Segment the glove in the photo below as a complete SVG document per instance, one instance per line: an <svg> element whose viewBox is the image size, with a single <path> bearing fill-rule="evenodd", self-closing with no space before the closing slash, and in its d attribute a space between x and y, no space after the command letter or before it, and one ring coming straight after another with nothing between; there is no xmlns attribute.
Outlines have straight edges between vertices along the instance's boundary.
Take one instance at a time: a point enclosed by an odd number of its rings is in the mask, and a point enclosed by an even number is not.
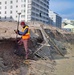
<svg viewBox="0 0 74 75"><path fill-rule="evenodd" d="M15 29L14 31L17 35L19 32L19 30L16 31Z"/></svg>

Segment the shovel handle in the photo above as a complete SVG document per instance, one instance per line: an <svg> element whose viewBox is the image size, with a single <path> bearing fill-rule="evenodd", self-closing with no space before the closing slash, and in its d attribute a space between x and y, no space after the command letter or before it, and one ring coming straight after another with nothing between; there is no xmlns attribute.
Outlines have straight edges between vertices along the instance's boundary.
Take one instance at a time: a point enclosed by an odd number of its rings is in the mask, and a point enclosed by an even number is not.
<svg viewBox="0 0 74 75"><path fill-rule="evenodd" d="M17 28L17 32L19 29L19 24L20 14L22 13L18 13L18 21ZM17 33L16 36L16 40L18 36L18 35Z"/></svg>

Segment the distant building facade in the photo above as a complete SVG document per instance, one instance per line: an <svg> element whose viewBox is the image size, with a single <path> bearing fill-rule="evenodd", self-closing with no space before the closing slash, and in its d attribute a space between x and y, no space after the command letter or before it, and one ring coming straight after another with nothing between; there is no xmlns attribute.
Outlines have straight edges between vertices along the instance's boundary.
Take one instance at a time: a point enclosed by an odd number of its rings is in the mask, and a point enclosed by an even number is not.
<svg viewBox="0 0 74 75"><path fill-rule="evenodd" d="M16 14L20 12L21 13L20 17L20 21L23 20L27 21L25 22L33 20L38 21L45 22L43 23L48 23L48 20L49 16L48 18L49 6L49 0L0 0L0 20L5 21L14 21L12 20L17 21L18 19L18 14Z"/></svg>
<svg viewBox="0 0 74 75"><path fill-rule="evenodd" d="M62 20L62 18L56 13L50 10L49 11L49 16L50 20L49 18L49 24L56 27L61 28Z"/></svg>
<svg viewBox="0 0 74 75"><path fill-rule="evenodd" d="M74 20L64 19L63 20L63 24L65 25L70 24L74 26Z"/></svg>
<svg viewBox="0 0 74 75"><path fill-rule="evenodd" d="M74 26L69 24L68 24L64 26L63 25L62 29L67 31L72 32L74 33Z"/></svg>
<svg viewBox="0 0 74 75"><path fill-rule="evenodd" d="M67 30L65 31L73 32L74 34L74 20L64 19L63 20L62 25L62 29Z"/></svg>
<svg viewBox="0 0 74 75"><path fill-rule="evenodd" d="M63 22L67 24L71 24L71 21L68 19L63 19Z"/></svg>

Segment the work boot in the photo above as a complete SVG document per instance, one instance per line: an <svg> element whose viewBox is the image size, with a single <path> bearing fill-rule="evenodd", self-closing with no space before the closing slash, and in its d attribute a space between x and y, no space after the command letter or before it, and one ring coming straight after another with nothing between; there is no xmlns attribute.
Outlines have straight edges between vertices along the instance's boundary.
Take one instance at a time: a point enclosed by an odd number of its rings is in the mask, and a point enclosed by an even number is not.
<svg viewBox="0 0 74 75"><path fill-rule="evenodd" d="M29 50L30 51L26 52L25 59L30 59L30 58L32 54L32 50L29 49Z"/></svg>
<svg viewBox="0 0 74 75"><path fill-rule="evenodd" d="M27 65L30 65L31 63L30 64L31 60L24 60L23 63Z"/></svg>

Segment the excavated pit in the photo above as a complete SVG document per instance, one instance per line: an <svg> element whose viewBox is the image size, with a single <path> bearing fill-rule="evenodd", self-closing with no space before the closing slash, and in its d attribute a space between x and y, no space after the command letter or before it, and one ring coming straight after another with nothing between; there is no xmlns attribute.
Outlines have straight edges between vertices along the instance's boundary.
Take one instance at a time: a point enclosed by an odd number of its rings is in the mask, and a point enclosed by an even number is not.
<svg viewBox="0 0 74 75"><path fill-rule="evenodd" d="M3 75L23 75L25 71L26 74L24 75L40 75L47 73L47 75L49 75L49 73L52 74L52 72L49 72L54 70L54 68L53 67L55 62L51 62L50 59L54 60L55 59L61 59L65 57L63 57L57 53L52 43L52 42L47 39L49 45L51 46L46 45L44 47L43 45L43 49L42 47L34 56L33 54L37 49L41 47L41 45L45 43L46 44L46 40L45 40L46 38L43 37L46 35L43 36L42 32L39 26L43 24L41 23L34 22L28 23L30 25L31 33L31 38L29 42L29 48L31 53L30 57L31 61L31 67L27 68L29 67L24 64L23 63L24 59L25 60L23 55L18 55L14 53L16 44L16 34L14 32L15 28L16 30L17 23L12 22L1 22L0 25L0 35L1 33L0 38L0 74ZM67 44L65 46L65 43L69 43L69 44L73 45L74 43L74 34L73 34L66 32L65 32L60 29L55 28L50 26L48 27L49 26L44 26L44 29L47 34L51 39L64 55L68 54L67 53ZM23 45L19 47L21 48L20 49L24 51L26 51L23 49ZM29 68L31 71L31 68L33 72L31 74L31 72L29 73ZM18 36L18 40L20 37L21 36ZM48 72L47 72L49 68L50 71ZM46 65L46 64L49 66L48 68ZM43 71L45 70L45 67L47 71ZM37 69L39 73L39 74L37 73ZM40 72L38 69L41 69ZM5 24L7 23L7 27ZM44 62L41 64L39 63ZM36 74L35 73L34 71L36 71ZM1 25L2 23L2 27ZM26 52L22 52L24 53ZM27 74L28 72L29 74ZM37 26L34 26L35 25Z"/></svg>
<svg viewBox="0 0 74 75"><path fill-rule="evenodd" d="M0 41L0 58L2 58L3 63L1 63L5 66L3 67L4 71L5 71L9 70L14 68L14 69L19 67L19 66L22 61L22 59L21 59L17 56L14 54L14 45L15 43L13 41L9 40L4 40Z"/></svg>

